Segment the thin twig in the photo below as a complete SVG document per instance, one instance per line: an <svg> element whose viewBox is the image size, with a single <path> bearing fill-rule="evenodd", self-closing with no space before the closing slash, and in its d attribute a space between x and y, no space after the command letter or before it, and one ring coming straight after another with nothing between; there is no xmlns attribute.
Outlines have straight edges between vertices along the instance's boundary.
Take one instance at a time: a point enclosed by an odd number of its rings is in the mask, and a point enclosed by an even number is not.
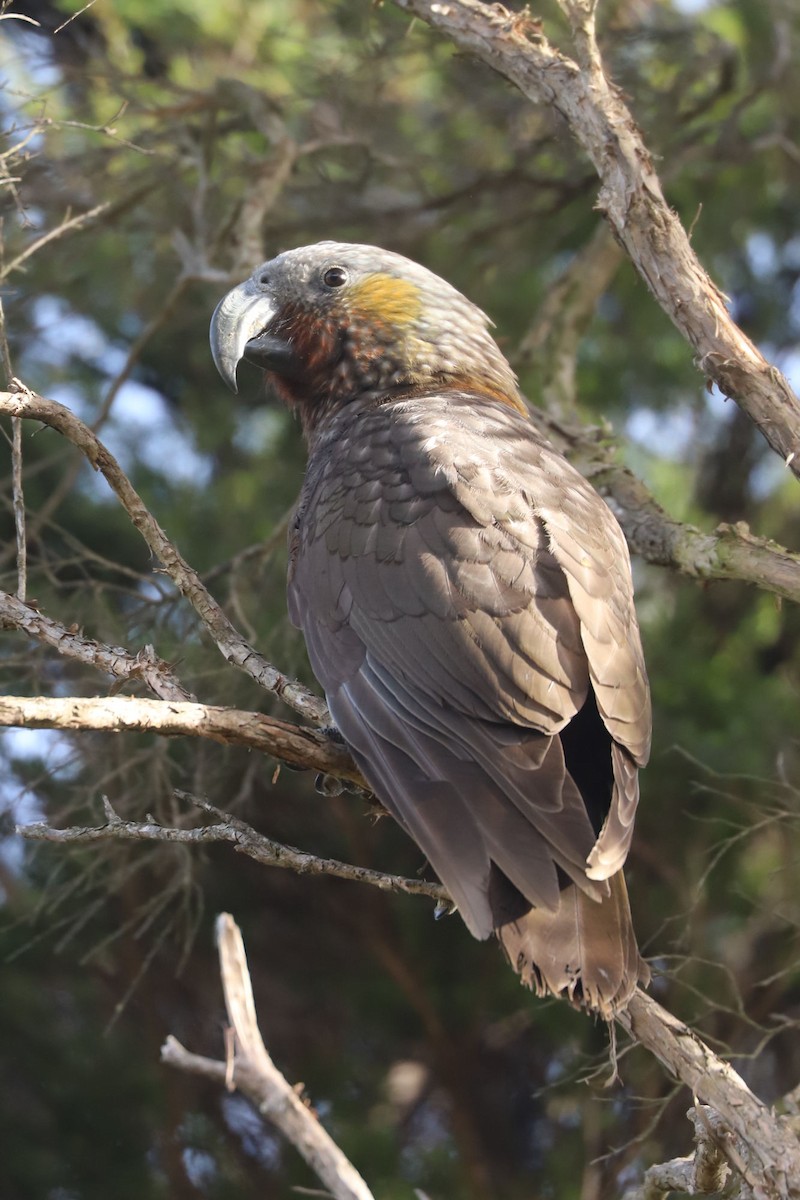
<svg viewBox="0 0 800 1200"><path fill-rule="evenodd" d="M31 638L51 647L64 657L75 659L105 672L119 680L142 680L160 700L191 701L194 697L178 680L167 663L160 659L151 645L146 645L137 654L131 654L128 650L96 641L47 617L38 610L0 590L0 622L4 628L17 628Z"/></svg>
<svg viewBox="0 0 800 1200"><path fill-rule="evenodd" d="M88 3L71 15L60 25L53 31L54 36L59 33L90 8L91 8L97 0L88 0Z"/></svg>
<svg viewBox="0 0 800 1200"><path fill-rule="evenodd" d="M5 386L9 386L13 377L13 370L8 339L4 309L1 297L0 299L0 363L3 373Z"/></svg>
<svg viewBox="0 0 800 1200"><path fill-rule="evenodd" d="M156 333L162 328L174 311L190 280L189 275L181 274L177 279L162 305L142 330L131 345L123 365L108 387L97 416L91 426L95 434L100 430L110 414L113 403L121 388L128 379L144 348Z"/></svg>
<svg viewBox="0 0 800 1200"><path fill-rule="evenodd" d="M0 268L0 283L4 280L13 272L19 269L29 258L47 245L71 232L75 232L100 217L112 207L112 201L105 201L91 209L72 217L65 218L60 224L39 237L31 243L11 261Z"/></svg>
<svg viewBox="0 0 800 1200"><path fill-rule="evenodd" d="M29 23L37 27L41 27L40 22L31 17L24 14L12 13L0 13L0 20L17 20Z"/></svg>
<svg viewBox="0 0 800 1200"><path fill-rule="evenodd" d="M301 875L319 876L324 875L371 885L381 890L423 896L441 906L449 905L449 896L440 884L412 879L314 855L270 839L239 819L203 802L194 801L206 811L221 819L215 824L192 828L162 826L151 820L144 822L123 821L104 798L107 824L97 827L79 827L55 828L39 822L17 827L17 833L27 840L63 844L85 844L117 840L201 844L226 842L233 845L236 851L264 865L287 869Z"/></svg>
<svg viewBox="0 0 800 1200"><path fill-rule="evenodd" d="M22 421L18 418L12 418L12 445L13 505L16 541L17 585L16 594L20 601L25 601L27 592L27 550L24 495L23 486Z"/></svg>

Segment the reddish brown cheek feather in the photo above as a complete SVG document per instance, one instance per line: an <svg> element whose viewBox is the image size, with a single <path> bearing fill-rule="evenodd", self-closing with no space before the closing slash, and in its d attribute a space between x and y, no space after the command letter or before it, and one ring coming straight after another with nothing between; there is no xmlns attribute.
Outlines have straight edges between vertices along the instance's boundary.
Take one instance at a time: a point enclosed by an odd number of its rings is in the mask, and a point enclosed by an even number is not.
<svg viewBox="0 0 800 1200"><path fill-rule="evenodd" d="M323 406L330 390L330 382L341 356L342 334L339 323L332 319L321 318L299 309L284 312L278 333L290 342L300 369L297 379L282 378L278 373L270 373L270 381L279 400L292 410L301 410L304 427L311 423L310 408Z"/></svg>
<svg viewBox="0 0 800 1200"><path fill-rule="evenodd" d="M283 330L290 339L297 357L307 368L311 376L329 366L336 358L341 339L338 323L331 319L321 319L302 312L288 313L282 323Z"/></svg>

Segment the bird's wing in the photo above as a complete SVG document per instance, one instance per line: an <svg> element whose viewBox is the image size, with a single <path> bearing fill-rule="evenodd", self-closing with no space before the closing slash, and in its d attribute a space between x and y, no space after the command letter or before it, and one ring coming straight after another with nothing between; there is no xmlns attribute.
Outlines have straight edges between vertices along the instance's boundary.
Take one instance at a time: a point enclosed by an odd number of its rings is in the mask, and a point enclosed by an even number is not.
<svg viewBox="0 0 800 1200"><path fill-rule="evenodd" d="M525 419L499 405L477 405L472 397L435 396L346 414L332 422L312 457L299 511L289 595L292 618L303 628L314 670L325 689L333 716L372 785L427 854L473 931L484 937L497 922L497 910L514 910L516 890L538 907L557 907L560 870L599 896L604 889L587 881L586 863L597 840L582 797L568 770L559 733L586 703L590 677L606 727L628 759L639 747L628 730L642 723L646 694L624 545L611 513L576 472L539 442ZM626 849L627 811L615 800L605 828L611 828L618 809ZM645 698L619 702L615 693L643 685ZM619 636L619 662L611 650L611 639Z"/></svg>
<svg viewBox="0 0 800 1200"><path fill-rule="evenodd" d="M523 428L517 415L497 406L483 414L484 442L500 448L500 479L507 475L545 531L550 552L563 573L580 627L580 636L599 713L612 740L611 753L614 785L609 809L599 838L588 858L588 875L596 879L607 879L622 867L630 844L639 793L636 767L646 764L650 749L651 729L650 695L634 604L630 558L624 536L613 514L583 477L549 445ZM469 472L455 484L455 495L480 520L490 515L499 467L487 477L485 470ZM530 546L530 517L512 525L521 545ZM462 419L476 420L461 407Z"/></svg>

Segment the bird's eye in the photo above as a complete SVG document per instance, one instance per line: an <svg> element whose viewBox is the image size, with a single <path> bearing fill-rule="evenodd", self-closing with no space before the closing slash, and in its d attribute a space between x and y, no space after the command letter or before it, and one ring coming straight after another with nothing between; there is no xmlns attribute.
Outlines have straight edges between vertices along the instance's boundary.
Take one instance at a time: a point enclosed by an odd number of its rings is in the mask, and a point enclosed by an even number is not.
<svg viewBox="0 0 800 1200"><path fill-rule="evenodd" d="M323 276L323 281L326 286L332 288L338 288L342 286L347 282L348 276L347 271L342 266L332 266L326 270Z"/></svg>

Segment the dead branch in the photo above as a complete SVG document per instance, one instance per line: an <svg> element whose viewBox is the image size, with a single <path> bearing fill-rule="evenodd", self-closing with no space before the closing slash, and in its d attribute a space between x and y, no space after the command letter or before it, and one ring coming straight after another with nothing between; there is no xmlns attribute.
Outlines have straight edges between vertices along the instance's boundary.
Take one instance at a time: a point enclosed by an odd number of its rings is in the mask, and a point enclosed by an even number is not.
<svg viewBox="0 0 800 1200"><path fill-rule="evenodd" d="M202 810L218 818L218 824L189 828L160 825L151 819L144 822L123 821L116 813L105 796L103 802L107 824L96 827L53 828L42 822L17 827L17 832L27 840L57 843L91 843L115 840L199 844L226 842L233 845L235 850L265 865L287 869L301 875L326 875L372 885L382 890L425 896L441 905L449 905L449 896L441 885L422 880L415 880L313 855L293 847L269 839L240 819L196 798L189 798ZM185 799L186 793L175 793Z"/></svg>
<svg viewBox="0 0 800 1200"><path fill-rule="evenodd" d="M18 384L20 391L0 392L0 411L18 417L39 420L57 431L80 450L92 466L101 473L119 499L130 519L166 572L193 607L226 660L243 670L267 690L276 694L302 715L319 724L325 724L327 711L323 701L298 682L282 674L250 645L234 628L220 606L207 590L198 575L168 538L129 481L114 457L90 429L65 406L39 396Z"/></svg>
<svg viewBox="0 0 800 1200"><path fill-rule="evenodd" d="M718 1114L721 1130L725 1131L722 1144L727 1159L735 1164L748 1186L752 1186L758 1195L786 1200L800 1196L800 1142L789 1124L777 1116L753 1094L736 1071L709 1048L694 1031L672 1015L648 995L637 989L626 1010L617 1016L617 1021L633 1039L646 1047L672 1075L690 1088L693 1094ZM750 1163L743 1160L737 1138L749 1148Z"/></svg>
<svg viewBox="0 0 800 1200"><path fill-rule="evenodd" d="M222 981L228 1017L235 1037L235 1049L232 1062L218 1062L190 1053L171 1035L162 1046L161 1060L169 1065L213 1079L231 1090L237 1088L250 1099L261 1115L271 1121L297 1149L336 1200L374 1200L363 1179L322 1126L310 1105L303 1099L301 1087L292 1087L275 1065L265 1046L258 1027L252 988L241 933L230 914L220 914L216 928Z"/></svg>
<svg viewBox="0 0 800 1200"><path fill-rule="evenodd" d="M329 774L363 788L367 786L345 748L316 730L292 724L254 712L187 702L115 696L103 698L0 697L0 727L50 728L76 731L125 732L145 732L163 736L186 736L206 738L223 744L243 746L276 757L288 765Z"/></svg>
<svg viewBox="0 0 800 1200"><path fill-rule="evenodd" d="M553 46L542 32L541 24L526 12L512 13L499 5L473 0L395 0L396 5L445 33L462 50L474 55L514 83L534 104L547 103L563 117L592 162L602 183L598 204L652 294L695 351L698 369L743 408L795 475L800 475L800 404L784 376L769 363L729 316L723 295L702 267L676 214L668 206L649 153L620 92L606 77L594 34L594 5L586 0L559 0L572 25L580 66Z"/></svg>
<svg viewBox="0 0 800 1200"><path fill-rule="evenodd" d="M731 1134L715 1111L707 1106L696 1105L686 1113L694 1128L695 1153L685 1157L654 1165L646 1170L641 1184L626 1191L622 1200L664 1200L667 1195L673 1192L691 1195L712 1195L723 1192L731 1200L751 1200L756 1193L743 1176L750 1174L747 1164L747 1151L740 1139L731 1140Z"/></svg>
<svg viewBox="0 0 800 1200"><path fill-rule="evenodd" d="M18 629L31 638L55 649L60 655L77 660L121 680L142 680L159 699L171 701L190 701L195 698L178 680L167 663L160 659L151 645L146 645L135 655L123 648L98 642L45 616L36 608L0 590L0 627Z"/></svg>

